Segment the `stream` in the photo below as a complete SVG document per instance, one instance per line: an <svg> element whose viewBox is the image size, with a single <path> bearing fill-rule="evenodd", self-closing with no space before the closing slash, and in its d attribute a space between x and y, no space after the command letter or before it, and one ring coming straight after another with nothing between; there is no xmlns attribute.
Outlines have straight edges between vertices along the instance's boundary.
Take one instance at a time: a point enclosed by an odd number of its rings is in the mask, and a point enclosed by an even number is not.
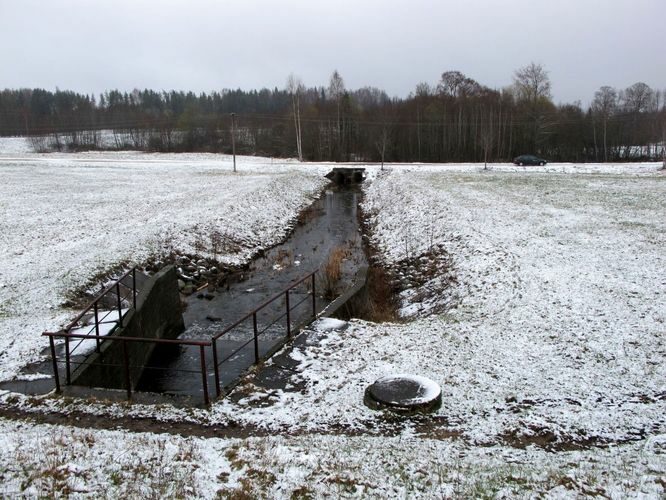
<svg viewBox="0 0 666 500"><path fill-rule="evenodd" d="M344 187L332 186L304 212L304 216L287 240L254 260L241 281L216 290L203 290L187 297L187 307L183 314L186 329L179 338L207 340L311 272L319 269L316 278L316 309L318 313L352 282L360 266L366 264L357 214L359 191L357 187ZM137 386L137 390L183 396L201 397L202 391L199 349L195 347L156 348ZM220 370L220 386L225 387L232 385L254 363L253 324L250 318L217 340L217 351ZM259 338L259 354L262 358L286 340L285 300L283 295L257 313L258 331L266 330ZM312 319L312 300L307 281L290 292L291 320L292 332ZM323 270L332 254L337 254L341 261L339 280L332 286ZM207 348L206 357L209 391L214 394L214 370L212 350ZM228 355L240 348L236 354Z"/></svg>

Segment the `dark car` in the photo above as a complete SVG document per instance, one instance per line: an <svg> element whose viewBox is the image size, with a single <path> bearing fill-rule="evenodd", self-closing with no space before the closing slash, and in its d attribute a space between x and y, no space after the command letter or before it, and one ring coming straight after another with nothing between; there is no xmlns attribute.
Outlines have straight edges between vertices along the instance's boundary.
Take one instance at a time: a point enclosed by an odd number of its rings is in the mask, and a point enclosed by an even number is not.
<svg viewBox="0 0 666 500"><path fill-rule="evenodd" d="M517 157L513 160L513 164L521 166L528 165L546 165L547 161L543 159L537 157L533 155L522 155Z"/></svg>

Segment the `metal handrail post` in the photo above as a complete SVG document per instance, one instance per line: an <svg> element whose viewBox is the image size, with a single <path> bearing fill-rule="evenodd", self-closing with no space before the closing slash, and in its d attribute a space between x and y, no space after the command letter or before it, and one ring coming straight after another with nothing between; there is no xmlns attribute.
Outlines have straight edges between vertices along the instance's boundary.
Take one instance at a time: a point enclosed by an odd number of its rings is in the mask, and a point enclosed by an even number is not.
<svg viewBox="0 0 666 500"><path fill-rule="evenodd" d="M289 290L286 290L285 294L286 306L286 316L287 338L291 338L290 317L290 307L289 294Z"/></svg>
<svg viewBox="0 0 666 500"><path fill-rule="evenodd" d="M94 312L95 328L96 336L99 337L100 333L99 334L99 329L98 308L98 302L97 299L94 303ZM99 354L100 351L100 341L98 337L96 340L96 349Z"/></svg>
<svg viewBox="0 0 666 500"><path fill-rule="evenodd" d="M216 394L218 398L221 396L220 377L219 372L218 359L216 343L217 339L213 339L212 342L213 357L214 369L215 380L216 390Z"/></svg>
<svg viewBox="0 0 666 500"><path fill-rule="evenodd" d="M127 341L123 339L122 343L123 349L123 365L125 373L125 381L128 401L129 399L130 401L132 396L131 379L129 363L129 358L127 346Z"/></svg>
<svg viewBox="0 0 666 500"><path fill-rule="evenodd" d="M60 382L57 363L56 353L55 346L55 342L53 336L50 336L49 339L50 343L50 347L53 365L53 370L55 382L56 390L57 394L61 392Z"/></svg>
<svg viewBox="0 0 666 500"><path fill-rule="evenodd" d="M137 294L136 283L136 267L134 267L132 271L133 287L133 307L136 311Z"/></svg>
<svg viewBox="0 0 666 500"><path fill-rule="evenodd" d="M200 347L200 354L201 366L203 389L204 401L207 407L210 405L208 390L208 385L206 369L205 354L204 346L202 345L198 347Z"/></svg>
<svg viewBox="0 0 666 500"><path fill-rule="evenodd" d="M68 336L65 336L65 344L66 366L66 384L69 385L71 384L71 378L70 359L69 338Z"/></svg>
<svg viewBox="0 0 666 500"><path fill-rule="evenodd" d="M120 287L120 283L119 281L116 285L117 299L118 312L119 318L118 317L119 327L122 327L122 311L121 302Z"/></svg>
<svg viewBox="0 0 666 500"><path fill-rule="evenodd" d="M253 319L254 341L254 348L255 360L255 364L259 364L259 353L258 338L258 334L257 319L256 312L254 312L253 315Z"/></svg>

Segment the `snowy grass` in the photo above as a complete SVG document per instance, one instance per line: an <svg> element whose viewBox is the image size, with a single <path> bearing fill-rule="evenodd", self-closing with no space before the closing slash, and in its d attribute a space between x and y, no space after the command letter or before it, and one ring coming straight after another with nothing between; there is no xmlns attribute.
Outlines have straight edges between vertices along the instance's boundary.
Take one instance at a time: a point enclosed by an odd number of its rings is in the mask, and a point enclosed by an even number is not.
<svg viewBox="0 0 666 500"><path fill-rule="evenodd" d="M614 498L624 498L632 496L658 497L663 487L663 464L644 453L644 448L637 446L589 452L571 452L551 455L533 449L469 448L459 443L418 438L406 434L397 438L385 438L315 436L302 438L251 439L232 444L225 452L233 471L221 477L233 486L223 486L220 490L225 496L244 495L255 498L302 498L306 497L367 498L532 498L540 496L559 498L598 495Z"/></svg>
<svg viewBox="0 0 666 500"><path fill-rule="evenodd" d="M663 491L666 468L662 458L666 439L614 448L553 454L530 448L522 450L498 447L469 447L459 442L419 438L407 431L398 437L286 436L241 439L189 438L165 434L131 433L113 430L84 430L66 426L37 425L0 420L0 495L7 497L117 497L167 498L275 498L282 499L316 497L412 498L456 498L533 497L568 498L599 495L617 499L631 497L658 498Z"/></svg>
<svg viewBox="0 0 666 500"><path fill-rule="evenodd" d="M456 306L447 312L404 324L376 324L354 320L344 331L327 331L314 327L316 343L295 349L291 355L300 363L298 379L306 388L299 392L272 391L270 407L254 408L251 401L234 404L226 400L215 405L213 419L233 419L264 427L314 430L325 428L374 429L382 419L362 403L364 388L380 377L401 372L427 376L442 386L443 402L438 414L470 442L489 444L551 437L556 443L623 442L666 433L666 284L664 280L666 237L663 201L666 197L666 176L648 175L610 174L483 172L460 172L395 169L390 174L378 175L367 188L366 211L372 214L375 241L388 267L406 256L427 250L431 234L430 221L435 214L434 240L452 254L457 283L438 299ZM405 307L427 309L429 304L407 303Z"/></svg>
<svg viewBox="0 0 666 500"><path fill-rule="evenodd" d="M29 411L78 411L110 416L153 417L161 421L268 428L274 436L226 440L70 428L0 421L0 494L37 496L84 495L130 496L341 497L509 497L605 495L614 498L664 496L666 469L666 264L666 176L657 172L660 164L594 165L560 164L528 169L499 164L484 172L478 165L392 166L386 174L371 166L364 206L382 262L390 269L435 247L445 249L457 280L443 283L436 274L403 295L403 309L420 319L407 323L375 324L356 320L345 325L322 321L313 326L313 342L293 350L300 391L268 391L234 402L228 399L215 403L210 411L0 395L1 402ZM320 177L329 167L246 158L239 164L241 172L233 176L228 157L213 155L161 155L122 153L31 155L18 150L0 157L0 249L6 257L0 264L0 380L11 376L43 347L40 331L54 328L73 315L59 306L67 290L82 284L98 272L125 260L141 260L171 245L188 251L202 226L227 230L243 243L239 253L221 256L231 262L244 261L258 248L279 240L297 213L322 186ZM407 418L385 436L386 417L362 405L364 388L381 376L408 372L429 377L441 386L443 403L429 432ZM563 445L554 452L534 445L541 440ZM563 452L571 443L585 449ZM445 312L426 316L443 305Z"/></svg>
<svg viewBox="0 0 666 500"><path fill-rule="evenodd" d="M94 430L89 431L63 426L37 425L0 421L0 494L4 497L57 498L63 497L148 498L183 498L201 495L206 489L200 485L206 480L206 461L196 440L148 434L128 434L116 431Z"/></svg>
<svg viewBox="0 0 666 500"><path fill-rule="evenodd" d="M233 238L239 251L233 254L216 254L217 259L230 263L244 263L260 249L277 243L286 233L298 214L323 187L325 168L296 169L287 162L272 163L270 159L240 158L238 173L232 173L230 157L222 155L161 155L133 153L88 153L73 155L48 155L0 156L0 255L4 256L0 264L0 380L10 378L26 363L39 358L38 351L45 345L39 334L43 331L56 329L75 314L62 308L67 292L86 284L92 277L123 262L138 262L176 249L195 254L202 232L212 234L217 231Z"/></svg>

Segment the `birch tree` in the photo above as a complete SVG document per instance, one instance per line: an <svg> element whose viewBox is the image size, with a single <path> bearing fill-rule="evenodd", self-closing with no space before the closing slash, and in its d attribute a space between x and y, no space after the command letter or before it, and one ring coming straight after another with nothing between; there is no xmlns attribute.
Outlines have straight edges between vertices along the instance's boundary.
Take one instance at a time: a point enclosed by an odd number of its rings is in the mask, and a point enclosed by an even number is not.
<svg viewBox="0 0 666 500"><path fill-rule="evenodd" d="M384 167L386 148L388 144L389 138L389 132L386 123L384 123L381 128L380 132L379 137L375 143L375 145L380 156L381 162L381 169L383 172Z"/></svg>
<svg viewBox="0 0 666 500"><path fill-rule="evenodd" d="M291 96L295 130L297 150L299 161L303 161L301 125L300 108L300 98L304 90L304 86L301 79L292 73L288 77L286 87L287 91Z"/></svg>
<svg viewBox="0 0 666 500"><path fill-rule="evenodd" d="M595 96L592 105L592 110L595 115L601 118L603 131L604 162L608 162L607 133L607 126L609 118L616 112L618 95L616 90L609 86L602 86L599 90L595 92Z"/></svg>
<svg viewBox="0 0 666 500"><path fill-rule="evenodd" d="M338 141L338 150L340 149L342 136L341 123L341 103L345 90L344 81L336 68L330 78L328 91L330 100L331 99L336 102L337 114L336 132Z"/></svg>

